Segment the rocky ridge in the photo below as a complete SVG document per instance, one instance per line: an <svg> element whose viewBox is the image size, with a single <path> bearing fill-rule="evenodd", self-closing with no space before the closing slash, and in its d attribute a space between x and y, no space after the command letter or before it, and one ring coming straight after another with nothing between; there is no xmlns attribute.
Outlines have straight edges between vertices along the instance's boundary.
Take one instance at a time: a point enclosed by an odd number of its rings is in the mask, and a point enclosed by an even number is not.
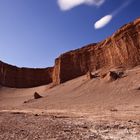
<svg viewBox="0 0 140 140"><path fill-rule="evenodd" d="M96 44L91 44L79 49L74 50L63 54L56 58L54 67L46 68L42 69L20 68L1 62L0 63L0 84L4 86L15 87L20 88L27 87L31 87L43 85L47 84L52 83L55 85L62 83L77 77L85 74L89 71L95 71L100 69L104 70L108 70L115 67L122 67L125 69L134 67L140 64L140 17L133 22L127 24L122 27L115 33L110 37L103 41Z"/></svg>
<svg viewBox="0 0 140 140"><path fill-rule="evenodd" d="M139 18L135 20L135 21L125 25L122 27L115 33L112 36L101 42L96 44L92 44L82 48L62 54L60 57L55 60L55 63L53 77L53 82L57 84L59 84L77 77L85 74L89 71L95 71L101 69L105 69L109 70L111 68L118 67L131 68L140 64L140 18Z"/></svg>

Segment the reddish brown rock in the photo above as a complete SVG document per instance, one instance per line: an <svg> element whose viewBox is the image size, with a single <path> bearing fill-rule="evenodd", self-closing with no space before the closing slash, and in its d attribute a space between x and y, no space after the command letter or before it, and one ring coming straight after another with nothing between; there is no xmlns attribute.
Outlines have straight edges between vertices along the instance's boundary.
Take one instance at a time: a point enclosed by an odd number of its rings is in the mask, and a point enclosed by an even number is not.
<svg viewBox="0 0 140 140"><path fill-rule="evenodd" d="M55 60L55 66L50 68L41 69L21 68L20 68L6 64L7 63L0 62L0 84L4 86L15 87L31 87L43 85L53 82L54 85L62 83L77 77L85 74L89 71L93 72L99 70L99 69L103 71L104 69L108 72L111 68L118 67L123 67L124 69L131 68L135 66L140 65L140 18L128 24L127 24L122 27L115 33L112 36L101 42L96 44L91 44L82 48L71 51L63 54Z"/></svg>
<svg viewBox="0 0 140 140"><path fill-rule="evenodd" d="M123 73L122 74L116 71L111 71L106 75L105 79L106 77L106 80L112 82L110 81L114 81L122 77Z"/></svg>
<svg viewBox="0 0 140 140"><path fill-rule="evenodd" d="M94 73L94 74L90 71L89 71L86 73L87 79L91 80L90 79L101 77L100 76L98 73Z"/></svg>
<svg viewBox="0 0 140 140"><path fill-rule="evenodd" d="M95 71L99 69L109 69L115 67L119 67L130 68L136 66L140 64L140 18L133 22L125 25L118 30L117 32L107 39L97 44L92 44L82 48L62 54L59 58L56 59L55 64L53 77L53 81L55 84L59 84L85 74L89 71Z"/></svg>
<svg viewBox="0 0 140 140"><path fill-rule="evenodd" d="M0 62L0 83L1 85L11 87L24 88L38 86L48 84L52 82L52 76L53 68L36 69L30 68L19 68L15 66L10 65L2 62Z"/></svg>
<svg viewBox="0 0 140 140"><path fill-rule="evenodd" d="M34 95L34 99L38 99L43 97L40 95L38 94L40 93L35 92Z"/></svg>
<svg viewBox="0 0 140 140"><path fill-rule="evenodd" d="M90 70L90 66L92 63L92 61L90 57L91 56L93 55L92 52L91 48L97 44L92 44L85 47L72 51L66 53L61 55L60 57L55 60L54 72L53 77L53 82L56 84L62 83L69 80L85 74Z"/></svg>
<svg viewBox="0 0 140 140"><path fill-rule="evenodd" d="M91 72L89 70L86 74L88 80L92 79L93 77L91 76L93 76Z"/></svg>

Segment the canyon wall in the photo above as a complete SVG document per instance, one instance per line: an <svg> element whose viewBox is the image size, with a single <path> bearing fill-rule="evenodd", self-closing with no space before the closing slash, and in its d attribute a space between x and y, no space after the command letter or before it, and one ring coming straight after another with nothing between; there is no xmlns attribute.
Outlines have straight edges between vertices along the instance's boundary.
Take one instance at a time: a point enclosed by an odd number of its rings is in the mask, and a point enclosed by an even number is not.
<svg viewBox="0 0 140 140"><path fill-rule="evenodd" d="M96 44L91 44L82 48L71 51L63 54L55 60L55 64L54 67L46 68L42 69L20 68L1 62L0 63L0 84L4 86L15 87L20 88L27 87L31 87L43 85L48 84L53 82L54 85L56 85L67 81L77 77L85 74L89 71L95 71L101 69L109 69L114 67L118 67L131 68L135 66L140 65L140 18L128 24L127 24L122 27L115 33L112 36L101 42Z"/></svg>
<svg viewBox="0 0 140 140"><path fill-rule="evenodd" d="M59 84L85 74L89 71L96 71L96 70L105 68L108 69L112 67L117 67L121 66L125 68L128 68L136 66L140 64L140 18L133 22L125 25L122 27L115 33L112 36L101 42L96 44L92 44L82 48L62 54L60 57L55 60L55 64L53 77L53 81L55 84Z"/></svg>
<svg viewBox="0 0 140 140"><path fill-rule="evenodd" d="M49 67L51 68L38 69L28 68L19 68L15 66L10 65L2 62L0 62L0 85L4 86L20 88L24 88L33 87L37 86L44 85L48 84L52 82L52 76L53 68Z"/></svg>

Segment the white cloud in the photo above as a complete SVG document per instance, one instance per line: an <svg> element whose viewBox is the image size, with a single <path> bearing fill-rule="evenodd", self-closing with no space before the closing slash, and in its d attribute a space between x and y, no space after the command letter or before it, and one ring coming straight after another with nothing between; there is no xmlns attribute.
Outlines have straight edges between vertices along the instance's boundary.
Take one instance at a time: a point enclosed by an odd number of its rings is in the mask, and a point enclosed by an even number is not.
<svg viewBox="0 0 140 140"><path fill-rule="evenodd" d="M64 10L69 10L73 8L82 4L93 5L98 6L102 5L105 1L106 0L58 0L58 4L60 8L60 9L66 11Z"/></svg>
<svg viewBox="0 0 140 140"><path fill-rule="evenodd" d="M99 29L105 26L112 20L113 16L111 15L107 15L103 17L94 24L94 28L97 29Z"/></svg>
<svg viewBox="0 0 140 140"><path fill-rule="evenodd" d="M125 8L133 2L133 0L129 0L125 1L121 6L120 4L120 7L112 12L112 13L105 16L100 19L94 24L94 28L97 29L99 29L107 25L112 19L113 18Z"/></svg>

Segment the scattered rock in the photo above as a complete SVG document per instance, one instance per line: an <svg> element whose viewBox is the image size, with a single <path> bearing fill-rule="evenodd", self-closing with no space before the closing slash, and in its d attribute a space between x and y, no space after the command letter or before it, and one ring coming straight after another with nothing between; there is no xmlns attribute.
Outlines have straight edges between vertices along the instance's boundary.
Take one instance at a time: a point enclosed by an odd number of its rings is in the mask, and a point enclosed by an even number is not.
<svg viewBox="0 0 140 140"><path fill-rule="evenodd" d="M138 140L140 139L139 127L140 126L133 123L128 123L128 119L127 121L119 120L89 120L84 118L84 119L77 118L77 119L73 118L72 119L70 114L69 119L65 118L61 119L52 119L51 116L53 114L42 115L38 113L37 112L33 114L29 113L17 115L12 114L8 112L0 114L0 120L2 120L0 124L1 128L0 134L0 138L4 140L15 139L19 139L17 140L24 139L36 139L41 140L39 139L46 140L50 139L52 140L59 139L63 140L67 139L72 140L121 140L128 140L132 139L133 140L137 139ZM139 123L139 120L134 120L138 123Z"/></svg>
<svg viewBox="0 0 140 140"><path fill-rule="evenodd" d="M140 87L139 87L137 88L136 89L136 90L140 90Z"/></svg>
<svg viewBox="0 0 140 140"><path fill-rule="evenodd" d="M38 94L40 93L35 92L34 95L34 99L38 99L43 97L40 95Z"/></svg>
<svg viewBox="0 0 140 140"><path fill-rule="evenodd" d="M134 121L131 120L129 120L127 121L132 123Z"/></svg>
<svg viewBox="0 0 140 140"><path fill-rule="evenodd" d="M111 112L117 112L118 110L114 108L115 109L110 109Z"/></svg>
<svg viewBox="0 0 140 140"><path fill-rule="evenodd" d="M33 99L28 99L30 100L27 100L23 102L24 104L33 102Z"/></svg>
<svg viewBox="0 0 140 140"><path fill-rule="evenodd" d="M39 116L39 114L34 114L34 116Z"/></svg>
<svg viewBox="0 0 140 140"><path fill-rule="evenodd" d="M100 74L101 78L105 78L107 75L107 73L102 73Z"/></svg>
<svg viewBox="0 0 140 140"><path fill-rule="evenodd" d="M98 73L91 74L93 73L89 71L88 71L86 75L87 75L87 79L90 79L88 80L99 77Z"/></svg>
<svg viewBox="0 0 140 140"><path fill-rule="evenodd" d="M83 126L84 129L88 129L88 126Z"/></svg>
<svg viewBox="0 0 140 140"><path fill-rule="evenodd" d="M109 133L109 130L105 130L103 131L101 132L103 133Z"/></svg>
<svg viewBox="0 0 140 140"><path fill-rule="evenodd" d="M123 77L124 73L123 71L111 71L105 76L108 81L114 81L118 79Z"/></svg>
<svg viewBox="0 0 140 140"><path fill-rule="evenodd" d="M118 129L119 128L119 124L114 124L112 128L114 129Z"/></svg>
<svg viewBox="0 0 140 140"><path fill-rule="evenodd" d="M22 112L16 111L18 112L11 112L11 114L24 114L26 113Z"/></svg>
<svg viewBox="0 0 140 140"><path fill-rule="evenodd" d="M65 129L64 132L71 132L71 130L69 129Z"/></svg>
<svg viewBox="0 0 140 140"><path fill-rule="evenodd" d="M119 128L120 129L125 129L125 126L124 125L120 125Z"/></svg>
<svg viewBox="0 0 140 140"><path fill-rule="evenodd" d="M102 140L101 136L97 133L98 134L95 133L89 136L89 140L94 140L95 139Z"/></svg>
<svg viewBox="0 0 140 140"><path fill-rule="evenodd" d="M110 79L111 80L113 81L118 79L119 78L120 78L119 74L114 71L110 71L109 73Z"/></svg>
<svg viewBox="0 0 140 140"><path fill-rule="evenodd" d="M24 101L23 103L28 103L28 101Z"/></svg>
<svg viewBox="0 0 140 140"><path fill-rule="evenodd" d="M92 75L90 71L88 71L86 75L88 77L86 78L90 80L91 78L92 80Z"/></svg>

